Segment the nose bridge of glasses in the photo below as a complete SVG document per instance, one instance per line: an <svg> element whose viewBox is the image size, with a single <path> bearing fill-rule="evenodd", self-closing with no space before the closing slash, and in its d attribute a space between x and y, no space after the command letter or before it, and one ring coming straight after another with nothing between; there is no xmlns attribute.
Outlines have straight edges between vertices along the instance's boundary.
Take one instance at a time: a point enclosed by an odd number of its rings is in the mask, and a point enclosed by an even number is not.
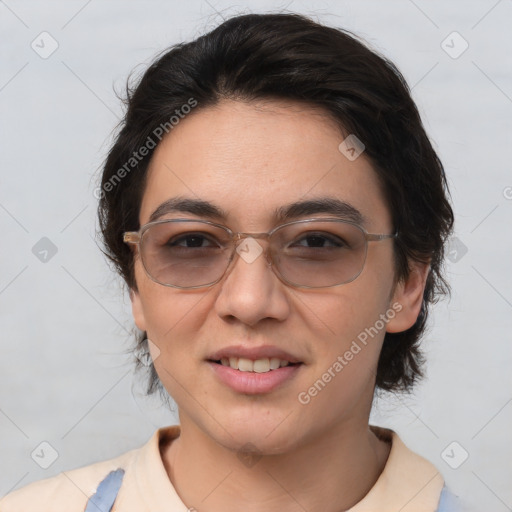
<svg viewBox="0 0 512 512"><path fill-rule="evenodd" d="M263 232L258 233L238 232L233 235L233 239L236 244L248 238L261 239L269 239L270 234L268 233L261 233Z"/></svg>

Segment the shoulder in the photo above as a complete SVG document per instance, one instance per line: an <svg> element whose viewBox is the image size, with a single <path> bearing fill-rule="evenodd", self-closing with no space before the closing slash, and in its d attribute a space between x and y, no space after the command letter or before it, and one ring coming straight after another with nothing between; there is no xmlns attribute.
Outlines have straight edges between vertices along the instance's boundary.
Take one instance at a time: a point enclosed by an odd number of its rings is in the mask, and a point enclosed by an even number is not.
<svg viewBox="0 0 512 512"><path fill-rule="evenodd" d="M70 512L74 510L84 510L90 496L95 493L99 483L112 471L122 468L128 468L132 465L140 449L135 449L115 458L61 473L56 476L38 481L10 493L0 500L0 512L65 512Z"/></svg>
<svg viewBox="0 0 512 512"><path fill-rule="evenodd" d="M95 510L102 510L97 505L115 502L125 510L147 511L162 510L162 496L166 497L164 504L168 504L170 498L175 504L182 505L169 479L161 458L161 448L181 434L179 425L159 428L146 443L139 448L127 452L118 457L69 471L65 471L54 477L35 482L9 494L0 500L0 512L64 512L85 511L88 502Z"/></svg>

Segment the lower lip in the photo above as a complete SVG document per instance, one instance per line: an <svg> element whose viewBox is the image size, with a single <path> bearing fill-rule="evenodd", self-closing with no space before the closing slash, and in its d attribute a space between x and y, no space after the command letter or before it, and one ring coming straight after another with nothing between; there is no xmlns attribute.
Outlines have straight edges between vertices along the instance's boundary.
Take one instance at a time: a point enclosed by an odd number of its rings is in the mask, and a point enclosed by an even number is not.
<svg viewBox="0 0 512 512"><path fill-rule="evenodd" d="M257 394L268 393L274 390L279 386L293 378L296 374L302 364L290 365L263 373L249 372L245 372L233 369L233 368L209 361L210 366L221 381L235 391L247 394Z"/></svg>

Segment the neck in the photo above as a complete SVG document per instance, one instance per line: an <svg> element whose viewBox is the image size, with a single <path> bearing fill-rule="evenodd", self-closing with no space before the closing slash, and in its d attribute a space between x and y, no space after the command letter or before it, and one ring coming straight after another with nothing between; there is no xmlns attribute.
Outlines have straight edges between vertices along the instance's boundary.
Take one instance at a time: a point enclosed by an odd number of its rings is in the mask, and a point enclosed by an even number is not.
<svg viewBox="0 0 512 512"><path fill-rule="evenodd" d="M336 512L349 509L361 500L375 484L385 465L390 449L390 445L378 439L366 424L345 424L337 426L289 452L277 455L256 455L244 457L218 444L187 418L180 415L181 435L167 446L162 448L162 458L169 477L182 501L189 507L210 512L235 512L242 508L248 512L265 510L269 512L296 511L299 507L310 512Z"/></svg>

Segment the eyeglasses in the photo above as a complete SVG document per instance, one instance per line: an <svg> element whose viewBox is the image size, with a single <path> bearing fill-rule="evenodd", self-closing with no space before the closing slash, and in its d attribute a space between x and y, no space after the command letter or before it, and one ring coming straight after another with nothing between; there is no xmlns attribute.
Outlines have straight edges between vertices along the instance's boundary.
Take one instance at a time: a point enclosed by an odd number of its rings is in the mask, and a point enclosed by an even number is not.
<svg viewBox="0 0 512 512"><path fill-rule="evenodd" d="M227 227L210 221L189 219L167 219L151 222L142 226L139 231L125 232L123 238L124 243L137 245L145 272L154 281L165 286L188 289L212 286L221 280L228 269L236 251L243 260L252 264L263 252L268 264L280 280L291 286L302 288L320 288L338 286L355 280L362 272L366 258L368 242L395 238L399 234L371 234L357 224L335 218L313 218L290 222L276 227L267 233L235 233ZM269 246L266 252L255 239L267 239Z"/></svg>

